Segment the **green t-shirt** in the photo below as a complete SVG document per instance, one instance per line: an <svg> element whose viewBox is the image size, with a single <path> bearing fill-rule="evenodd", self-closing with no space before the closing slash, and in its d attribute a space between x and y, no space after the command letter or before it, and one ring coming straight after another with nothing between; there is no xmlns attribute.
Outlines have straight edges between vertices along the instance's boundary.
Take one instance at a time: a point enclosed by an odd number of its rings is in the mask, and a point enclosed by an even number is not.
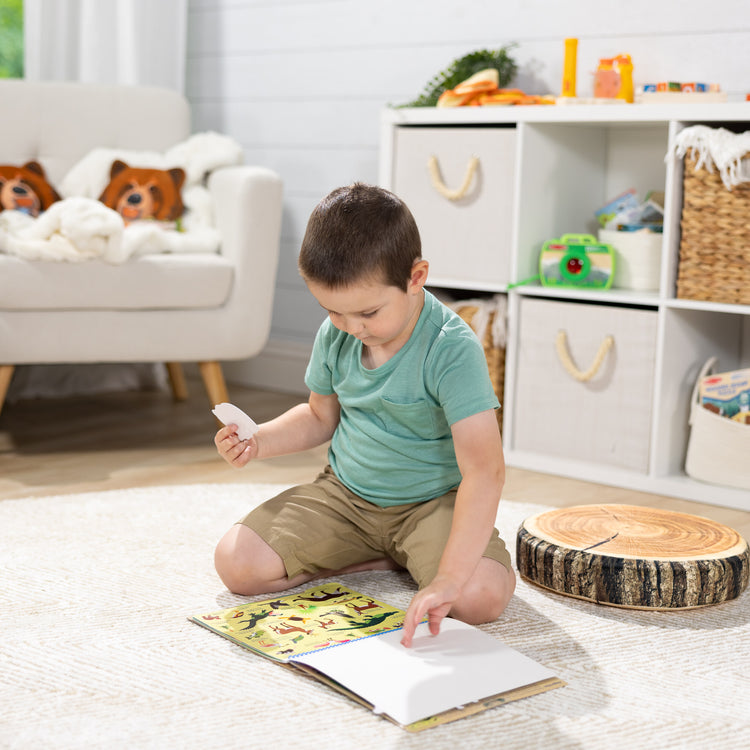
<svg viewBox="0 0 750 750"><path fill-rule="evenodd" d="M449 425L462 419L499 406L491 383L483 350L474 332L461 318L439 302L432 294L426 291L424 307L408 342L386 364L371 370L362 365L362 342L324 320L317 334L304 381L310 390L321 395L337 394L341 409L340 422L334 433L329 451L329 461L338 478L356 494L382 507L424 501L440 496L461 482Z"/></svg>

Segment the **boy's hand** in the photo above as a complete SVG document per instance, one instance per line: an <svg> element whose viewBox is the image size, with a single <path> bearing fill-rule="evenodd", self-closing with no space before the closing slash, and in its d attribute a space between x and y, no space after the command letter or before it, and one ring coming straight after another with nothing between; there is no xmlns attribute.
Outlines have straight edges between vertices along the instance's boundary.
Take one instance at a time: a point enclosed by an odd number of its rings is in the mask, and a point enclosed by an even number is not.
<svg viewBox="0 0 750 750"><path fill-rule="evenodd" d="M251 460L257 457L259 449L257 441L254 436L247 440L240 440L237 434L237 424L229 424L218 431L215 436L214 440L218 453L227 463L236 468L240 468L244 466Z"/></svg>
<svg viewBox="0 0 750 750"><path fill-rule="evenodd" d="M441 621L449 612L453 604L460 594L458 586L452 581L446 577L438 575L429 585L415 595L410 604L405 617L401 642L404 647L411 647L414 634L417 626L427 614L430 632L434 635L438 635Z"/></svg>

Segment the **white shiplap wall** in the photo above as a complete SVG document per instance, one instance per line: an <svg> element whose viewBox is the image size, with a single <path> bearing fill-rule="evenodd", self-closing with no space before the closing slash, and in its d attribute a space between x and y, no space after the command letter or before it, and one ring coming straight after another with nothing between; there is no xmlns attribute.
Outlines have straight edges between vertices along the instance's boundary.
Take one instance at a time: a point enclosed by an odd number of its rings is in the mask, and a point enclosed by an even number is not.
<svg viewBox="0 0 750 750"><path fill-rule="evenodd" d="M427 81L455 58L479 48L494 48L514 42L519 74L514 84L530 93L559 93L565 36L578 36L578 94L591 95L591 75L600 57L631 53L636 85L657 80L695 80L720 83L732 99L744 98L750 87L750 4L745 0L718 0L708 5L698 0L686 0L678 5L641 0L618 4L609 0L331 0L189 0L187 90L194 112L193 129L225 131L244 146L247 162L271 167L283 177L285 189L280 265L276 291L271 341L266 353L252 362L227 367L228 379L303 391L301 377L306 356L323 315L297 275L296 257L309 213L320 198L333 188L357 180L377 182L379 111L388 104L408 102L421 92Z"/></svg>

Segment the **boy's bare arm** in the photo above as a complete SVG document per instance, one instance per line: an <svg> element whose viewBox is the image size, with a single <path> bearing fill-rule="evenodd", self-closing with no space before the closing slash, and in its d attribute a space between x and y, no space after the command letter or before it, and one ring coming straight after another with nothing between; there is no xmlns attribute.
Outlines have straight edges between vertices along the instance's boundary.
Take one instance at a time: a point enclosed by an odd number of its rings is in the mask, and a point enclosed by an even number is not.
<svg viewBox="0 0 750 750"><path fill-rule="evenodd" d="M214 441L220 455L232 466L240 468L256 458L267 458L302 451L323 444L331 438L339 422L340 408L337 396L311 393L308 402L294 407L273 420L261 424L257 433L250 440L240 441L237 435L236 425L228 425L217 432Z"/></svg>
<svg viewBox="0 0 750 750"><path fill-rule="evenodd" d="M461 593L463 587L471 577L490 539L495 523L498 506L505 478L505 468L501 440L494 411L485 411L455 423L452 428L456 455L462 478L458 490L451 530L435 579L414 597L407 612L402 643L407 646L411 645L414 630L425 615L429 616L430 629L433 634L439 632L439 625Z"/></svg>

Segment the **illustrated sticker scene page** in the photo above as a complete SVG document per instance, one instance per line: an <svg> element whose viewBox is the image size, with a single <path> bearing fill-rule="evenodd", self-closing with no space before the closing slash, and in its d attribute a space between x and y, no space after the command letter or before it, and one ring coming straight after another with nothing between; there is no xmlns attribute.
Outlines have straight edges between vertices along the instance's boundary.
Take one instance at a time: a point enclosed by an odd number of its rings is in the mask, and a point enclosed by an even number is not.
<svg viewBox="0 0 750 750"><path fill-rule="evenodd" d="M217 633L259 654L280 662L287 662L294 656L330 647L402 627L405 612L352 590L338 583L330 583L308 589L300 593L260 602L251 602L237 607L191 617L192 621Z"/></svg>

